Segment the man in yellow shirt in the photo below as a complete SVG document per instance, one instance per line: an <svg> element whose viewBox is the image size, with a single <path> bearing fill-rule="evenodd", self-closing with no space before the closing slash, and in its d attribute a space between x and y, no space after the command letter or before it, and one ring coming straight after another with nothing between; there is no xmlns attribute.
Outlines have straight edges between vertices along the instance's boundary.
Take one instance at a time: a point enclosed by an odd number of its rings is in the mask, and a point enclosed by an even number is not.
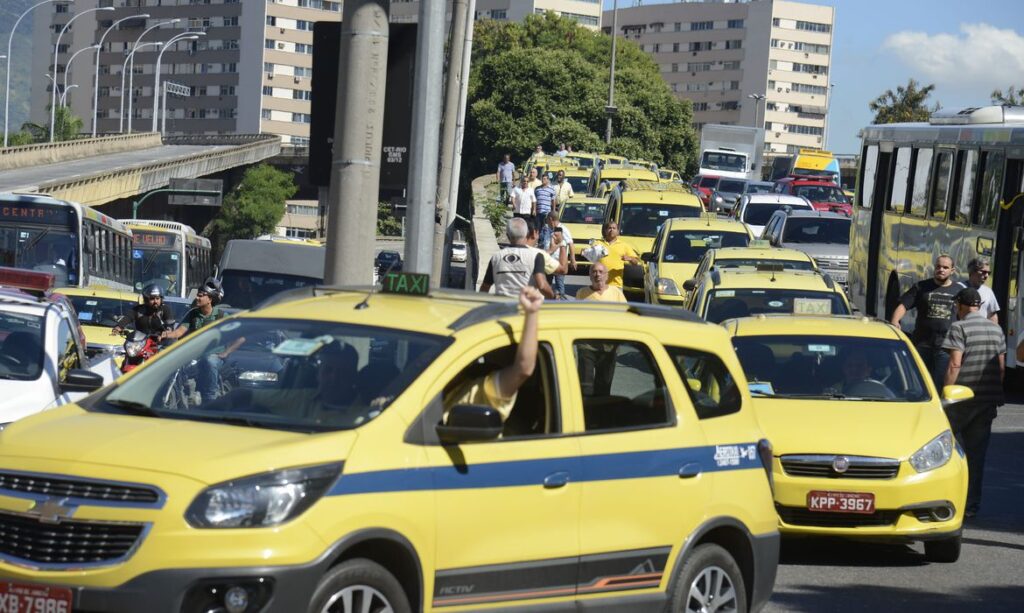
<svg viewBox="0 0 1024 613"><path fill-rule="evenodd" d="M640 265L640 255L633 246L619 238L619 231L617 222L608 222L602 225L602 234L605 240L596 242L606 248L607 254L598 261L604 264L608 272L608 285L621 289L623 285L623 276L625 263Z"/></svg>
<svg viewBox="0 0 1024 613"><path fill-rule="evenodd" d="M578 290L576 294L576 300L587 300L617 302L627 302L626 298L621 289L608 285L608 271L606 266L599 261L591 266L590 275L591 285Z"/></svg>

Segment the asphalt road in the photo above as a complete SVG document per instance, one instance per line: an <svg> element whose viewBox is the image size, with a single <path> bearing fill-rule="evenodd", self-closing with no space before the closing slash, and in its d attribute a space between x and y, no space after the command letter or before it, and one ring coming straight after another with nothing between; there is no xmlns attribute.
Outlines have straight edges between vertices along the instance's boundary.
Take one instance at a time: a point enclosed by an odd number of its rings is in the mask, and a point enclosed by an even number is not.
<svg viewBox="0 0 1024 613"><path fill-rule="evenodd" d="M873 612L928 613L961 611L1024 612L1024 403L1023 395L999 410L987 456L981 513L965 525L961 559L956 564L940 564L925 562L922 545L884 544L838 539L784 539L774 594L764 612L769 613L796 612ZM571 276L566 279L566 290L570 295L589 282L584 276Z"/></svg>

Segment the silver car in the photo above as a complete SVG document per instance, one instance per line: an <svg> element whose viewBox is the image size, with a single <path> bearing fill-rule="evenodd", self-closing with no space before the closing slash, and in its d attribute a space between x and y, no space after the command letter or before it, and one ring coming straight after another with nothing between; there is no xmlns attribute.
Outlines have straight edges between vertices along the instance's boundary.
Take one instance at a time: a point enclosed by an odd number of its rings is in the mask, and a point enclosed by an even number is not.
<svg viewBox="0 0 1024 613"><path fill-rule="evenodd" d="M849 259L849 240L851 225L851 218L844 214L812 210L781 209L774 213L764 228L761 238L767 240L774 246L801 250L815 259L821 272L826 273L844 286L847 282Z"/></svg>

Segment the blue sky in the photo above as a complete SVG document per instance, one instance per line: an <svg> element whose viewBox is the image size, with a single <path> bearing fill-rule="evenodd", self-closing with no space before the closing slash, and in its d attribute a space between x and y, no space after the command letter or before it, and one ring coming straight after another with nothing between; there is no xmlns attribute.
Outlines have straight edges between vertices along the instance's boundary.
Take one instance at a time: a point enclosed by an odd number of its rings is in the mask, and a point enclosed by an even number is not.
<svg viewBox="0 0 1024 613"><path fill-rule="evenodd" d="M1024 1L1015 0L802 0L812 4L834 6L837 14L830 80L836 84L830 112L829 146L834 152L853 153L858 149L857 131L873 119L867 104L886 91L907 83L910 78L936 86L930 100L940 102L945 109L988 104L993 88L1006 89L1012 84L1024 89ZM634 0L618 0L620 8L634 6ZM611 9L612 0L604 0L605 9ZM644 4L663 3L656 0L645 0Z"/></svg>

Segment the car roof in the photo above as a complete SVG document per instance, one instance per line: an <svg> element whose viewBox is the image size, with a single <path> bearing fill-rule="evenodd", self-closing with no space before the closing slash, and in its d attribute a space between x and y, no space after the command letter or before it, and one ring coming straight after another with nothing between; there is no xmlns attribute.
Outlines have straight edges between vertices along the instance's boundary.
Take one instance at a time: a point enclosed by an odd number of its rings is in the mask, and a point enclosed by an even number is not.
<svg viewBox="0 0 1024 613"><path fill-rule="evenodd" d="M52 292L69 296L87 296L135 302L139 302L140 294L133 292L113 289L105 286L88 286L83 288L69 287L55 288Z"/></svg>
<svg viewBox="0 0 1024 613"><path fill-rule="evenodd" d="M730 335L739 337L752 336L785 335L802 336L806 335L823 336L861 337L896 340L900 338L898 333L889 323L861 316L847 315L814 316L808 315L771 314L773 315L759 315L729 320L721 324L729 331Z"/></svg>
<svg viewBox="0 0 1024 613"><path fill-rule="evenodd" d="M713 213L706 213L699 217L683 218L670 218L667 223L666 231L689 229L704 229L749 234L749 230L747 225L737 220L719 218Z"/></svg>
<svg viewBox="0 0 1024 613"><path fill-rule="evenodd" d="M585 195L574 195L567 200L569 204L577 203L588 204L599 204L606 205L608 201L606 197L601 197Z"/></svg>
<svg viewBox="0 0 1024 613"><path fill-rule="evenodd" d="M655 181L635 180L627 180L615 188L622 194L622 200L624 204L657 202L669 205L700 207L703 211L703 206L699 198L691 192L689 188L680 184Z"/></svg>
<svg viewBox="0 0 1024 613"><path fill-rule="evenodd" d="M714 259L740 259L755 258L762 259L807 261L814 262L813 258L804 251L789 248L775 247L723 247L714 250Z"/></svg>
<svg viewBox="0 0 1024 613"><path fill-rule="evenodd" d="M592 169L575 166L559 168L555 172L564 172L566 177L579 177L588 178L592 173Z"/></svg>
<svg viewBox="0 0 1024 613"><path fill-rule="evenodd" d="M805 208L812 208L812 206L808 201L801 197L787 194L773 193L755 193L744 195L748 203L753 204L769 203L774 204L788 204Z"/></svg>
<svg viewBox="0 0 1024 613"><path fill-rule="evenodd" d="M774 272L757 270L752 268L728 268L726 269L715 269L707 274L711 279L714 289L772 289L805 290L834 292L838 289L817 271L799 271L787 270Z"/></svg>
<svg viewBox="0 0 1024 613"><path fill-rule="evenodd" d="M847 215L841 213L826 211L822 211L811 209L803 209L799 210L782 211L787 217L816 218L843 219L849 221L851 218Z"/></svg>

